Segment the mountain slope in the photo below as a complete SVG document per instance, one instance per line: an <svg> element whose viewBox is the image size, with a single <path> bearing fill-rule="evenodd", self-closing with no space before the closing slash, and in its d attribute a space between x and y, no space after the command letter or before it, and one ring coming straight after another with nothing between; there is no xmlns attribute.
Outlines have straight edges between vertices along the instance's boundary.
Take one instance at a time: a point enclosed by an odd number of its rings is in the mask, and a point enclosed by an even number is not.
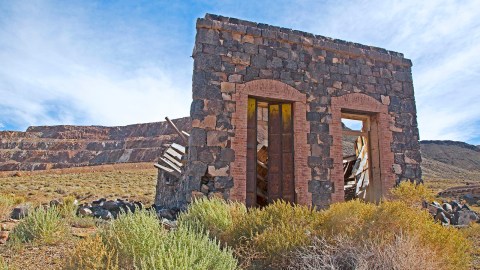
<svg viewBox="0 0 480 270"><path fill-rule="evenodd" d="M434 186L440 188L453 185L472 184L480 184L480 148L463 142L449 141L421 141L420 143L422 158L422 165L423 177L426 183L430 186Z"/></svg>

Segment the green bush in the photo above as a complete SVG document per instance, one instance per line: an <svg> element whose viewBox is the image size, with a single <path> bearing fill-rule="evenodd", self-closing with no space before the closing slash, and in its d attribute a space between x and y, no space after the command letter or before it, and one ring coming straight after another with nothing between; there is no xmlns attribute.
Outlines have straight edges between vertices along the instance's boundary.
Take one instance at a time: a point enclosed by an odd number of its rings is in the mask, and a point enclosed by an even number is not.
<svg viewBox="0 0 480 270"><path fill-rule="evenodd" d="M65 221L61 217L59 211L54 207L46 210L40 207L33 211L28 216L21 220L19 224L13 230L9 241L16 243L20 243L35 242L41 244L52 244L58 242L68 231Z"/></svg>
<svg viewBox="0 0 480 270"><path fill-rule="evenodd" d="M121 214L118 219L102 228L98 238L92 238L83 241L73 250L72 254L65 264L67 269L168 269L236 269L237 262L229 249L221 249L219 243L210 239L205 235L197 233L192 229L186 227L173 231L168 231L161 226L154 212L138 211L132 214ZM93 246L97 251L93 252L89 246ZM105 262L109 262L107 268Z"/></svg>
<svg viewBox="0 0 480 270"><path fill-rule="evenodd" d="M319 220L319 213L308 207L302 206L292 206L287 202L278 201L262 209L252 208L247 211L243 204L228 202L218 199L201 199L191 204L188 210L179 216L179 227L184 228L192 228L196 231L206 233L212 238L220 239L225 244L233 248L236 255L240 260L243 267L265 267L273 262L281 259L282 255L296 247L308 244L310 240L310 236Z"/></svg>
<svg viewBox="0 0 480 270"><path fill-rule="evenodd" d="M313 239L321 238L330 243L334 250L351 246L356 250L360 251L367 246L373 245L377 248L367 251L375 255L377 261L384 260L385 264L400 264L391 256L396 253L408 253L409 248L417 252L428 250L428 256L415 256L404 262L405 265L415 265L415 260L420 265L429 265L443 269L467 269L471 261L470 243L457 229L444 227L436 223L427 212L401 201L387 201L377 205L356 200L331 205L329 209L319 212L307 207L278 201L263 208L253 208L246 211L237 204L216 200L201 200L192 204L187 212L181 215L180 227L191 227L204 232L209 231L210 237L220 239L228 246L232 247L244 268L260 268L265 267L282 268L286 267L290 259L287 254L311 245ZM348 239L347 244L340 247L337 240L339 237ZM436 263L430 263L429 258L435 258ZM363 260L363 257L353 258L351 260ZM369 267L378 267L371 264L365 264Z"/></svg>
<svg viewBox="0 0 480 270"><path fill-rule="evenodd" d="M102 238L108 247L115 251L115 255L118 256L120 266L138 265L141 260L153 256L160 248L163 244L163 240L168 232L161 227L157 218L154 212L142 211L137 211L133 214L122 214L111 224L104 228L101 233Z"/></svg>
<svg viewBox="0 0 480 270"><path fill-rule="evenodd" d="M71 196L69 196L63 199L63 203L57 206L58 209L62 217L68 219L74 219L72 218L76 217L76 213L78 206L77 206L75 197Z"/></svg>
<svg viewBox="0 0 480 270"><path fill-rule="evenodd" d="M432 202L434 198L434 192L430 190L423 184L416 184L409 181L404 181L397 186L391 190L392 198L393 199L398 201L402 201L406 203L411 206L417 206L417 207L421 206L422 201Z"/></svg>
<svg viewBox="0 0 480 270"><path fill-rule="evenodd" d="M246 214L247 210L244 204L231 202L227 204L224 200L217 198L208 199L203 198L195 201L190 205L186 212L181 213L178 219L178 223L180 227L187 227L199 233L208 233L218 239L222 239L225 232L232 228L234 220Z"/></svg>

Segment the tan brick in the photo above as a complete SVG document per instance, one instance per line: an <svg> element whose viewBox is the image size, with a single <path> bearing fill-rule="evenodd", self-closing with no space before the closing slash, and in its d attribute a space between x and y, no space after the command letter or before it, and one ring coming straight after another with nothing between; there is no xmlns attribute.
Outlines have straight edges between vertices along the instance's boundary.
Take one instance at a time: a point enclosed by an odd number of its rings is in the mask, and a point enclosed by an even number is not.
<svg viewBox="0 0 480 270"><path fill-rule="evenodd" d="M235 85L236 85L235 83L227 82L222 82L221 85L221 92L226 93L235 93Z"/></svg>

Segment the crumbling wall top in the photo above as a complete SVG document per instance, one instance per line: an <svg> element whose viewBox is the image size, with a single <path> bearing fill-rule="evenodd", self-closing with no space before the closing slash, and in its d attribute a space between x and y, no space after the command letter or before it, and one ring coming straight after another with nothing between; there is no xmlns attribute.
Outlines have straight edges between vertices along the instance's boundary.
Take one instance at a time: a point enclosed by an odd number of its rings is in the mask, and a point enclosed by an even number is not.
<svg viewBox="0 0 480 270"><path fill-rule="evenodd" d="M350 55L356 57L362 57L378 61L404 66L411 67L412 63L410 59L404 58L403 54L398 52L392 51L377 47L360 44L313 34L297 30L293 30L288 28L274 26L262 23L259 23L206 13L205 18L198 18L196 28L198 29L202 28L220 30L235 33L251 35L255 37L259 37L276 40L283 42L302 45Z"/></svg>

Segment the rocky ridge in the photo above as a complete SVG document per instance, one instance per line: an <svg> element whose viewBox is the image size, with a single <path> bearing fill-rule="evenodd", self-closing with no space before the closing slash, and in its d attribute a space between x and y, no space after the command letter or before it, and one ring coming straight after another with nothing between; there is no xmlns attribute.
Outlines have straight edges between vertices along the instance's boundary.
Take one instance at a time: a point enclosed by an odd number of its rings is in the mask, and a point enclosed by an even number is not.
<svg viewBox="0 0 480 270"><path fill-rule="evenodd" d="M154 162L163 152L165 143L177 142L181 141L172 127L165 122L150 123L111 127L97 126L37 126L29 127L25 132L13 131L0 131L0 171L26 171L56 169L118 163ZM189 117L172 120L182 130L189 131L191 127L191 122Z"/></svg>

